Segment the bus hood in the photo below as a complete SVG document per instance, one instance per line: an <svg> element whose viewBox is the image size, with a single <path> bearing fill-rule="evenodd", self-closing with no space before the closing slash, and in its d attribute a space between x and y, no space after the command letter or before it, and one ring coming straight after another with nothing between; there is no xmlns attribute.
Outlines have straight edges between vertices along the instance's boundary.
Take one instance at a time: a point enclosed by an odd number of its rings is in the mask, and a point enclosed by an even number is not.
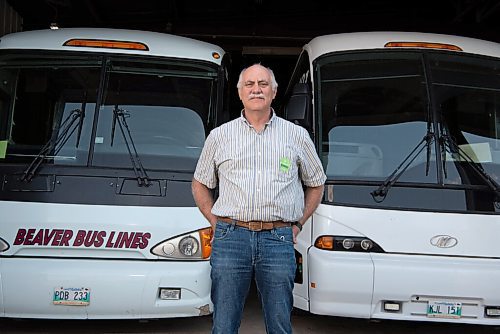
<svg viewBox="0 0 500 334"><path fill-rule="evenodd" d="M157 259L162 258L150 252L156 245L169 239L187 234L210 226L196 207L157 207L117 206L15 202L0 202L1 221L0 228L0 237L4 244L0 256L22 256L67 257L129 259Z"/></svg>
<svg viewBox="0 0 500 334"><path fill-rule="evenodd" d="M368 238L377 244L387 253L410 254L417 254L445 256L500 258L500 243L498 239L500 235L500 217L496 215L468 214L388 210L334 206L321 204L314 217L313 240L323 235L362 237Z"/></svg>

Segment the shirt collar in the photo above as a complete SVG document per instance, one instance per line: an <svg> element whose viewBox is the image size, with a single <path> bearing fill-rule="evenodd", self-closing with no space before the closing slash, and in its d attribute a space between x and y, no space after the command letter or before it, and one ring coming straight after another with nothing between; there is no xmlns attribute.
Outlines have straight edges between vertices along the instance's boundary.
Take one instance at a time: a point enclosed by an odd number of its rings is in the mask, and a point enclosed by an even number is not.
<svg viewBox="0 0 500 334"><path fill-rule="evenodd" d="M271 116L269 120L265 123L266 127L269 126L271 126L276 117L277 117L273 108L271 106ZM244 109L241 110L240 121L242 122L248 126L251 127L253 127L244 116Z"/></svg>

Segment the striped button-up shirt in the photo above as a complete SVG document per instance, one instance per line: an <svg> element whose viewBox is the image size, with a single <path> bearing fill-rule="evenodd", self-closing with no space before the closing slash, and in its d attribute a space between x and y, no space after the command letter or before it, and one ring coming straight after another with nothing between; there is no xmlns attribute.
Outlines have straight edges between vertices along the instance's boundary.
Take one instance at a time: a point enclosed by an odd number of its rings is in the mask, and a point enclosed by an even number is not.
<svg viewBox="0 0 500 334"><path fill-rule="evenodd" d="M212 209L214 215L221 216L243 221L273 221L277 220L296 221L302 217L304 206L304 195L301 180L306 187L319 187L325 182L326 177L312 141L305 129L273 114L263 130L259 133L249 124L243 115L213 130L207 138L195 171L194 178L212 190L219 184L219 195Z"/></svg>

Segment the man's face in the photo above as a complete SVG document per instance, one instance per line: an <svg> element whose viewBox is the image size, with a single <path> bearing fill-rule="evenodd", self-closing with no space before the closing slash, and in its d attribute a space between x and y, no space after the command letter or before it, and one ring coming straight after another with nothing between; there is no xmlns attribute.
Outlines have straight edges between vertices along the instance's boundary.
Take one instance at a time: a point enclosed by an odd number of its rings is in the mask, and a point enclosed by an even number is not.
<svg viewBox="0 0 500 334"><path fill-rule="evenodd" d="M242 79L242 87L238 90L239 96L246 111L261 111L268 112L270 109L271 103L275 97L276 93L271 86L271 77L269 71L264 67L259 65L255 65L248 68L243 72Z"/></svg>

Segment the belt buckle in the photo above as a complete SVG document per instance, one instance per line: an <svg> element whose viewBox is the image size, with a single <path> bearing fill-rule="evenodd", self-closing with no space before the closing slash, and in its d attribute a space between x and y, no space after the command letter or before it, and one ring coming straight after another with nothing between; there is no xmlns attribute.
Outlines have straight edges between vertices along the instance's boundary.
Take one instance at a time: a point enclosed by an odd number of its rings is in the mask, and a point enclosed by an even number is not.
<svg viewBox="0 0 500 334"><path fill-rule="evenodd" d="M261 221L252 221L248 222L248 228L249 230L258 232L263 230L263 222Z"/></svg>

